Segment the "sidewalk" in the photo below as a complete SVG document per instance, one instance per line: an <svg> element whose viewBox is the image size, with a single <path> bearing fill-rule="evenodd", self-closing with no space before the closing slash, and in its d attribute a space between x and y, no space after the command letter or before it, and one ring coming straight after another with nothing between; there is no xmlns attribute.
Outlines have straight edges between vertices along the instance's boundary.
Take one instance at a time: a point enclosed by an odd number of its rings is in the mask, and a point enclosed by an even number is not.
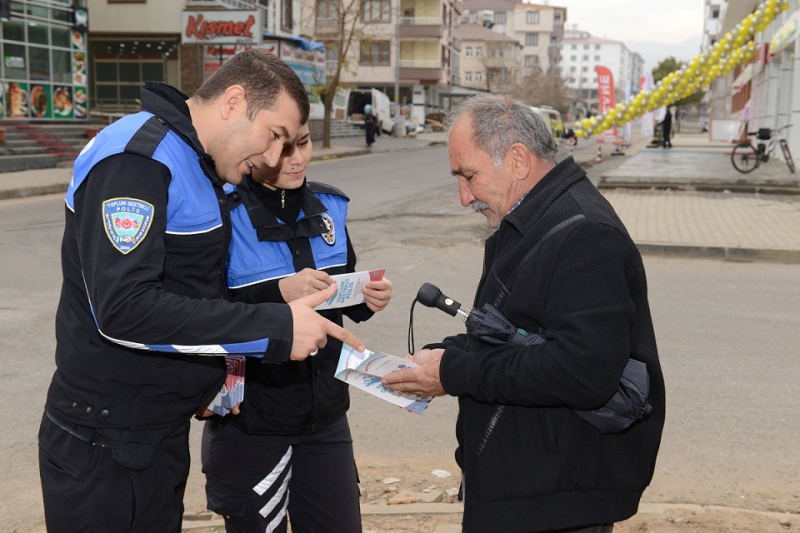
<svg viewBox="0 0 800 533"><path fill-rule="evenodd" d="M598 165L586 155L590 151L576 152L576 160L586 168L593 181L612 204L643 253L717 258L731 260L800 263L800 194L800 175L790 173L782 161L775 160L749 174L739 174L730 163L731 144L709 141L706 134L676 134L671 150L647 147L647 139L640 139L620 157L608 157ZM421 149L446 143L444 133L423 133L414 138L396 138L382 134L372 148L367 148L362 137L334 138L332 148L321 148L321 141L315 148L312 160L318 160ZM6 173L0 173L0 200L64 192L71 176L71 167Z"/></svg>

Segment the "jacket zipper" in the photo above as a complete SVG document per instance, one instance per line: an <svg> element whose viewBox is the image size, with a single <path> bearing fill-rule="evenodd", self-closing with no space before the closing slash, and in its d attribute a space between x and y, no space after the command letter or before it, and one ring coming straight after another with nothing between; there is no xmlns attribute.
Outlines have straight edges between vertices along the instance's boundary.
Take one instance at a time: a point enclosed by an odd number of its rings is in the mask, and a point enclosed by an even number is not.
<svg viewBox="0 0 800 533"><path fill-rule="evenodd" d="M484 435L478 446L478 448L475 457L475 461L479 458L483 451L499 419L502 415L504 411L504 405L499 405L495 410L487 425L487 427Z"/></svg>
<svg viewBox="0 0 800 533"><path fill-rule="evenodd" d="M284 209L285 207L285 190L281 190L281 209Z"/></svg>

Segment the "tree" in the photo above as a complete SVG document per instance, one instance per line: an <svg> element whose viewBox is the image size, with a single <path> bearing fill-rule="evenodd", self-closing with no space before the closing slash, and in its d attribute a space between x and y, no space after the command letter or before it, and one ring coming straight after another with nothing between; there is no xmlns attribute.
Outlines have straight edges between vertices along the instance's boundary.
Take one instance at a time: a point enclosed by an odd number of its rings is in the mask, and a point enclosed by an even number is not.
<svg viewBox="0 0 800 533"><path fill-rule="evenodd" d="M323 148L330 148L331 112L335 95L342 84L341 80L343 72L355 72L358 62L354 46L364 43L369 44L377 36L366 33L366 28L376 22L386 22L385 18L390 18L391 13L387 11L389 2L380 2L376 0L308 0L308 4L313 3L309 13L313 18L317 39L325 43L328 53L328 65L324 83L318 83L317 90L324 107L323 134ZM317 72L314 78L322 80L321 73Z"/></svg>
<svg viewBox="0 0 800 533"><path fill-rule="evenodd" d="M687 63L677 60L674 56L669 56L658 63L656 67L652 69L653 80L656 84L672 72L680 70ZM705 91L697 90L697 91L683 99L671 103L679 108L695 104L701 101L705 95Z"/></svg>
<svg viewBox="0 0 800 533"><path fill-rule="evenodd" d="M525 74L521 82L509 87L508 93L532 105L548 105L556 109L563 114L567 113L570 103L568 96L569 90L566 84L567 80L563 78L557 70L553 69L543 72L538 68L532 68Z"/></svg>

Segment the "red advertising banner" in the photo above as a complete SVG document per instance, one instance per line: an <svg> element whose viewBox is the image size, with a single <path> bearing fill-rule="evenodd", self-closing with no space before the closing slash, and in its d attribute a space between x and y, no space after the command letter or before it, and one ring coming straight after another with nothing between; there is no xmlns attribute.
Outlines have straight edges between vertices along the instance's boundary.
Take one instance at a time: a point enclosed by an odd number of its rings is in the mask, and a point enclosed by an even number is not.
<svg viewBox="0 0 800 533"><path fill-rule="evenodd" d="M599 108L598 115L603 116L611 109L615 107L615 101L613 75L607 67L601 66L595 66L598 83L598 90ZM616 140L616 127L613 127L606 131L606 136Z"/></svg>

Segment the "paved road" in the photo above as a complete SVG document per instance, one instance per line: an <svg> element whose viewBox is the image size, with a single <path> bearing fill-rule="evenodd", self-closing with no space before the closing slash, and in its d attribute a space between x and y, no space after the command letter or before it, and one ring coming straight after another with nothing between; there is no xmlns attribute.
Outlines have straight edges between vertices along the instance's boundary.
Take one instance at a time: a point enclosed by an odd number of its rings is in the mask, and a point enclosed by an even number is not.
<svg viewBox="0 0 800 533"><path fill-rule="evenodd" d="M742 263L648 257L646 261L651 289L651 302L668 388L668 418L658 469L645 501L709 503L779 511L800 509L800 437L795 414L800 411L800 366L796 362L796 348L800 343L800 289L796 265ZM369 347L404 354L410 301L422 282L431 281L468 304L480 270L483 238L489 233L482 218L461 208L440 147L409 153L391 153L313 164L311 176L341 187L352 197L353 213L350 228L363 268L386 267L395 285L395 298L388 311L356 329ZM0 263L6 276L0 292L0 378L7 428L0 436L0 531L42 532L35 435L53 365L53 316L60 286L59 245L63 222L63 202L60 195L0 202ZM428 475L434 467L456 472L452 463L454 401L440 398L419 418L354 391L351 415L359 462L365 474ZM460 329L460 324L446 315L417 306L415 331L418 344ZM202 480L197 463L199 447L195 431L193 445L195 461L186 504L189 512L202 510Z"/></svg>

